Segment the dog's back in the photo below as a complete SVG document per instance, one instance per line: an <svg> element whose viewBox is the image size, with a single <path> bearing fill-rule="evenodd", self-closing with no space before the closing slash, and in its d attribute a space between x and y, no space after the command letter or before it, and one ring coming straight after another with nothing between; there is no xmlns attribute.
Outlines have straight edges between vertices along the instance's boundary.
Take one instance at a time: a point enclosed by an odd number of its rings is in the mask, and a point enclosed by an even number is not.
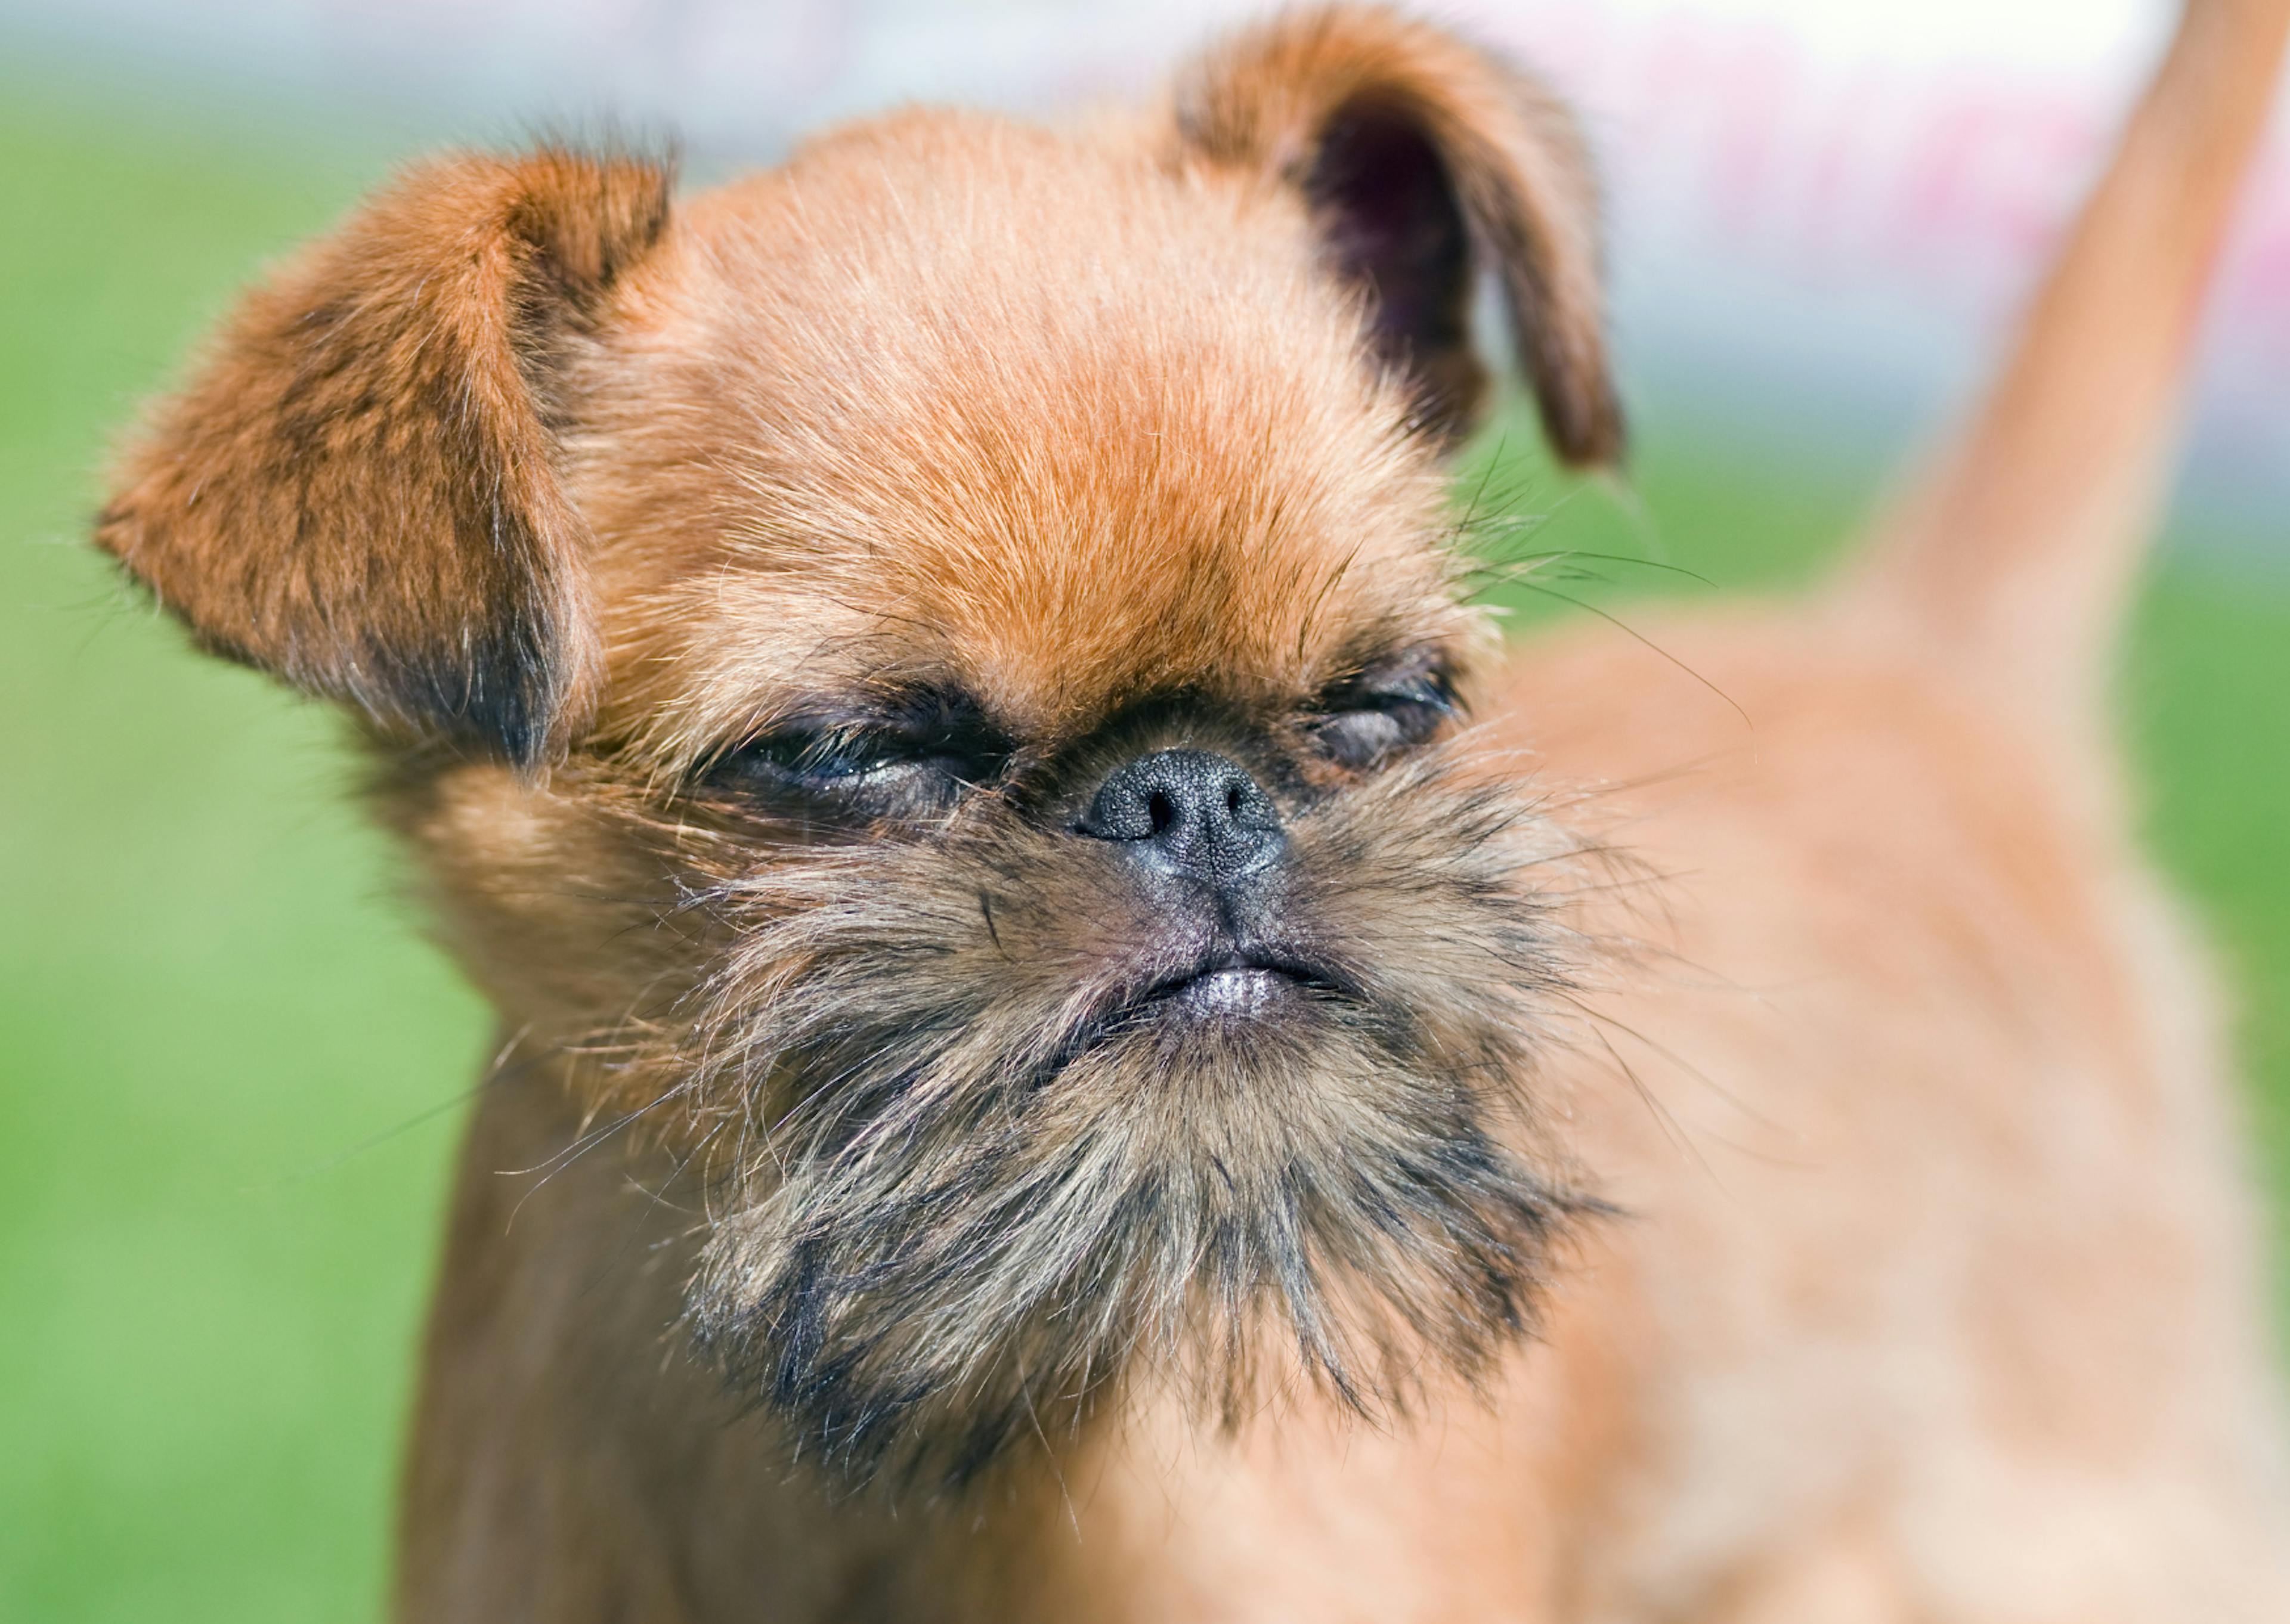
<svg viewBox="0 0 2290 1624"><path fill-rule="evenodd" d="M1748 614L1638 628L1743 708L1755 727L1673 667L1614 637L1569 638L1522 654L1514 674L1521 728L1552 775L1584 786L1646 872L1599 908L1628 968L1582 1004L1581 1047L1568 1070L1583 1153L1629 1212L1596 1264L1634 1283L1620 1357L1641 1430L1622 1462L1615 1581L1636 1606L1722 1593L1749 1619L2140 1620L2283 1617L2286 1506L2254 1223L2211 990L2190 932L2132 847L2118 808L2074 748L1893 651L1798 614Z"/></svg>

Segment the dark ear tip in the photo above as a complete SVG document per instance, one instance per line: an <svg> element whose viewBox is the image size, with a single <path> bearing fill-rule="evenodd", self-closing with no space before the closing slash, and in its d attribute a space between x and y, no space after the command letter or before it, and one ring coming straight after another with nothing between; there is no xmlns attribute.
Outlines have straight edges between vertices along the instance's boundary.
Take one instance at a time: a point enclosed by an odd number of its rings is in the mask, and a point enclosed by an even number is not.
<svg viewBox="0 0 2290 1624"><path fill-rule="evenodd" d="M1568 468L1584 471L1618 472L1627 460L1629 437L1625 417L1618 400L1604 392L1584 410L1564 413L1545 404L1543 410L1546 430L1557 457Z"/></svg>
<svg viewBox="0 0 2290 1624"><path fill-rule="evenodd" d="M498 718L482 735L486 748L516 771L520 777L530 780L541 776L547 769L560 763L566 753L562 742L536 720L521 716Z"/></svg>
<svg viewBox="0 0 2290 1624"><path fill-rule="evenodd" d="M489 631L421 654L367 645L353 667L364 678L343 693L385 729L501 760L532 777L563 758L578 717L577 696L568 691L578 659L571 631L532 620L510 608Z"/></svg>

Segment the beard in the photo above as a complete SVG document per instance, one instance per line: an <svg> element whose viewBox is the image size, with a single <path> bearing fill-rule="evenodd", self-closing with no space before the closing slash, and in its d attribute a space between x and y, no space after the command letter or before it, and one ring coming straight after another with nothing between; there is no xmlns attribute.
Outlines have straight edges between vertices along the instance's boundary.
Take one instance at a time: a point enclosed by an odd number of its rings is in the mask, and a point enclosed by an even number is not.
<svg viewBox="0 0 2290 1624"><path fill-rule="evenodd" d="M1585 948L1557 917L1551 879L1587 855L1506 788L1461 778L1442 751L1299 812L1281 882L1248 926L1280 965L1217 1001L1181 991L1220 927L1155 910L1102 849L996 812L955 817L933 837L818 846L709 884L706 900L733 944L681 1022L685 1093L737 1128L710 1157L710 1224L688 1302L691 1331L747 1400L777 1414L798 1452L841 1478L957 1492L1001 1460L1056 1442L1125 1388L1157 1383L1223 1426L1301 1381L1369 1416L1402 1411L1435 1380L1478 1378L1496 1354L1529 1331L1554 1243L1595 1203L1568 1189L1538 1146L1532 1081Z"/></svg>

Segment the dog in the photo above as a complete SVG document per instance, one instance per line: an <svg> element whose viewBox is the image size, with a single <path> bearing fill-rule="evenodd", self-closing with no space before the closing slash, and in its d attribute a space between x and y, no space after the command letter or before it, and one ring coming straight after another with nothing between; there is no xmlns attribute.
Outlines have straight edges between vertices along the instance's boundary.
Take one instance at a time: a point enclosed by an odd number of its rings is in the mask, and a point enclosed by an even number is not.
<svg viewBox="0 0 2290 1624"><path fill-rule="evenodd" d="M1438 1620L2028 1623L2290 1618L2290 1540L2252 1220L2201 955L2133 847L2102 702L2108 642L2150 520L2199 294L2290 26L2282 0L2198 0L1982 404L1837 580L1806 597L1557 633L1506 652L1478 609L1445 468L1485 396L1479 283L1492 282L1557 457L1594 469L1621 459L1589 162L1568 115L1533 80L1437 28L1349 4L1271 20L1203 54L1160 106L1069 132L919 110L826 134L773 172L680 199L662 162L555 148L417 168L252 294L125 453L96 540L207 648L341 707L440 937L499 1012L502 1040L468 1131L405 1473L396 1616L408 1620Z"/></svg>

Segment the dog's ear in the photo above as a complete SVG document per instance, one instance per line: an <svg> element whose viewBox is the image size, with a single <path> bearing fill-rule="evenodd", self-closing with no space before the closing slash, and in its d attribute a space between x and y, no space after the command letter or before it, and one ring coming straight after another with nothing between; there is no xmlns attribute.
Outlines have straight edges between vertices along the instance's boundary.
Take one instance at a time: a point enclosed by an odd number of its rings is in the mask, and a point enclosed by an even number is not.
<svg viewBox="0 0 2290 1624"><path fill-rule="evenodd" d="M1534 81L1447 33L1373 7L1340 6L1282 17L1229 40L1192 66L1178 83L1174 135L1181 158L1258 172L1300 191L1310 209L1332 268L1369 295L1377 351L1410 378L1426 425L1453 438L1469 428L1485 382L1469 333L1477 269L1493 269L1506 296L1524 369L1537 395L1552 447L1571 464L1607 464L1619 459L1624 435L1604 334L1596 199L1582 145L1568 115Z"/></svg>
<svg viewBox="0 0 2290 1624"><path fill-rule="evenodd" d="M456 157L414 171L242 303L188 388L164 404L124 460L116 495L98 520L97 539L210 649L273 672L306 691L351 701L389 733L477 746L529 768L555 757L593 698L597 659L583 570L583 526L560 484L561 381L569 354L594 328L615 279L661 237L668 217L669 178L664 164L546 149L516 160Z"/></svg>

